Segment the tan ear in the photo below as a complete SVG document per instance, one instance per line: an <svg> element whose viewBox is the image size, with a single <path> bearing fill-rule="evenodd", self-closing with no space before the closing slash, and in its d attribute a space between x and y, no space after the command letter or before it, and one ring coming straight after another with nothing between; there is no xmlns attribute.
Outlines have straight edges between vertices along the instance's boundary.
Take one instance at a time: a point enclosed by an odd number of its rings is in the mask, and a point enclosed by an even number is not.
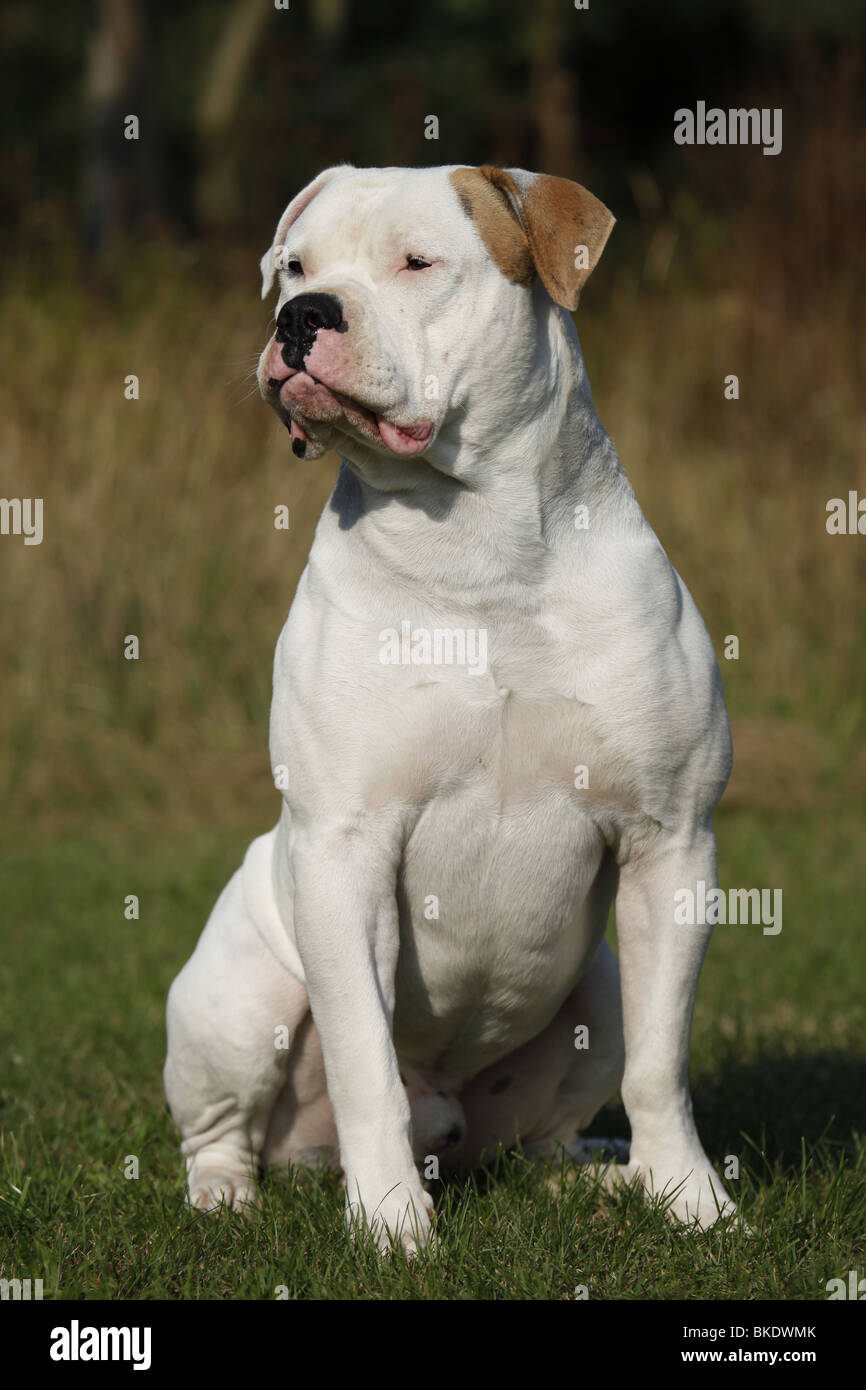
<svg viewBox="0 0 866 1390"><path fill-rule="evenodd" d="M460 168L449 176L465 210L475 223L493 259L509 280L526 285L535 269L552 299L566 310L576 309L581 289L601 255L615 220L609 210L583 186L565 179L515 169L507 170L485 165L478 168Z"/></svg>
<svg viewBox="0 0 866 1390"><path fill-rule="evenodd" d="M348 165L338 165L324 170L291 201L282 214L278 223L273 242L260 261L260 267L262 275L262 300L266 297L271 290L286 236L290 228L321 189L342 169L353 167Z"/></svg>

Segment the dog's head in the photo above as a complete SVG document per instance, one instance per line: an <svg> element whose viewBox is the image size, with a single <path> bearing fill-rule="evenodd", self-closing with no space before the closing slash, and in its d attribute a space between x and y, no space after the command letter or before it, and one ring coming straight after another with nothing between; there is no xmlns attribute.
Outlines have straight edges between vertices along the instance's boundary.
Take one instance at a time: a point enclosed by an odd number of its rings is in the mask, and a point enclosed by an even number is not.
<svg viewBox="0 0 866 1390"><path fill-rule="evenodd" d="M508 431L510 418L533 406L532 390L544 397L546 318L558 306L571 311L602 250L614 221L607 209L583 187L566 180L488 166L420 169L359 169L340 165L323 172L289 204L279 221L273 244L262 259L263 297L279 282L275 332L261 356L257 375L261 391L289 428L296 454L316 458L332 445L353 462L409 460L421 454L448 473L462 441L480 445Z"/></svg>

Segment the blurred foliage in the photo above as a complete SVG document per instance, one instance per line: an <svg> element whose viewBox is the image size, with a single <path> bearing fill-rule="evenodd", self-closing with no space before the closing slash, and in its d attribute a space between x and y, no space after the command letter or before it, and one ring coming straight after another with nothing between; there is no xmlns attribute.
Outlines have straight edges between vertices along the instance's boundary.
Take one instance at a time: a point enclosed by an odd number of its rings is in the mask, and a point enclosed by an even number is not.
<svg viewBox="0 0 866 1390"><path fill-rule="evenodd" d="M291 194L328 163L347 161L360 165L496 162L580 176L621 215L633 205L630 171L650 167L661 199L668 199L685 177L687 158L672 140L673 110L701 99L724 105L785 105L785 164L816 118L814 72L862 56L866 34L866 0L669 0L659 5L640 0L593 0L584 12L568 0L434 0L412 7L394 0L293 0L289 10L276 10L271 0L102 0L45 10L28 0L8 0L0 16L0 119L5 136L0 160L0 227L32 243L85 235L99 154L144 170L130 221L171 236L205 231L200 182L216 159L225 197L218 223L224 237L259 240ZM108 131L94 95L94 52L110 26L137 30L135 61L121 88L131 105L109 104ZM237 101L227 86L223 126L209 142L203 105L217 94L233 46L239 55ZM140 148L123 147L118 113L132 111L142 117ZM432 113L440 120L439 140L425 140L424 121ZM856 94L861 122L864 83Z"/></svg>

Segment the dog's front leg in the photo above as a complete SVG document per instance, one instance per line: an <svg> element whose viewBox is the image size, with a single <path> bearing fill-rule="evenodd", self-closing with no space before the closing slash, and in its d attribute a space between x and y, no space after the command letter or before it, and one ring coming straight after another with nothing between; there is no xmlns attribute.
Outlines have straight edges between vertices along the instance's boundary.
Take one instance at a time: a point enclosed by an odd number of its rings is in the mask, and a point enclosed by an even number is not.
<svg viewBox="0 0 866 1390"><path fill-rule="evenodd" d="M671 838L621 865L616 903L626 1054L622 1093L632 1130L630 1163L624 1166L623 1176L637 1175L650 1191L670 1196L670 1211L682 1220L707 1225L735 1210L703 1149L694 1124L688 1078L690 1034L698 978L712 931L711 924L678 925L675 919L680 890L690 890L698 904L717 883L715 845L711 829L702 828L682 837Z"/></svg>
<svg viewBox="0 0 866 1390"><path fill-rule="evenodd" d="M368 1229L382 1250L395 1242L411 1253L424 1242L433 1208L415 1168L411 1144L410 1111L395 1052L392 1029L399 930L395 891L397 854L388 837L354 827L296 836L293 852L295 932L316 1026L321 1040L328 1090L335 1116L346 1183L346 1218L355 1236Z"/></svg>

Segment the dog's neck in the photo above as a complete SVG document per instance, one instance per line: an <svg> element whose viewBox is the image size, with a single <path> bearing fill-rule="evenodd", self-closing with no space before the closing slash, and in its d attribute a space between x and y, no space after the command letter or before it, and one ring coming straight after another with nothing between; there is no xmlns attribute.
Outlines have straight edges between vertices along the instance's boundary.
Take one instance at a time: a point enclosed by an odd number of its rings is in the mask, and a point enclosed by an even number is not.
<svg viewBox="0 0 866 1390"><path fill-rule="evenodd" d="M434 447L435 460L421 456L406 462L386 459L368 449L345 461L329 507L347 534L392 576L446 594L469 594L484 575L484 589L508 593L544 585L555 557L569 554L626 525L646 526L611 442L596 415L577 335L571 317L550 306L550 314L539 316L539 338L530 380L522 382L519 414L503 427L501 403L491 402L489 420L472 421L477 443L471 436L469 423L459 417L443 429Z"/></svg>

